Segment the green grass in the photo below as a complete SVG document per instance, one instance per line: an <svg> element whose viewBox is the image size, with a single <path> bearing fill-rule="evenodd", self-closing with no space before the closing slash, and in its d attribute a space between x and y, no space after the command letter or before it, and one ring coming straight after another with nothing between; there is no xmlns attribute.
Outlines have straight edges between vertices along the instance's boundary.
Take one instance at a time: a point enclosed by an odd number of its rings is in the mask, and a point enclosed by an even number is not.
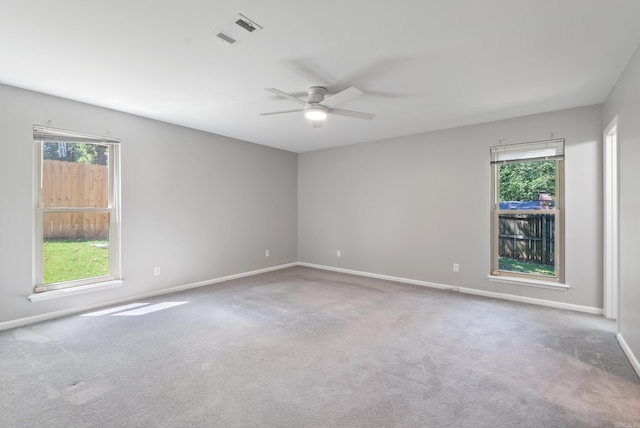
<svg viewBox="0 0 640 428"><path fill-rule="evenodd" d="M44 259L44 283L46 284L88 278L107 275L109 272L109 264L108 260L109 250L95 246L95 244L104 245L109 241L101 240L51 240L44 242L44 247L43 251Z"/></svg>
<svg viewBox="0 0 640 428"><path fill-rule="evenodd" d="M553 265L546 265L530 262L507 258L499 258L499 269L505 271L540 275L555 276L555 270Z"/></svg>

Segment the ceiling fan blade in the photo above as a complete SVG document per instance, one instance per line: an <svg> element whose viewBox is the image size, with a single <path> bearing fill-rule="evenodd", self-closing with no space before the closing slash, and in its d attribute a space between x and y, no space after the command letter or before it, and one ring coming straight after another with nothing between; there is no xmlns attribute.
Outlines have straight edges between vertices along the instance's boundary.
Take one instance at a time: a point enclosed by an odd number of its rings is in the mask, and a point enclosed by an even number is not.
<svg viewBox="0 0 640 428"><path fill-rule="evenodd" d="M340 109L332 109L328 112L331 114L339 115L354 118L369 120L373 119L376 115L374 114L362 112L348 110Z"/></svg>
<svg viewBox="0 0 640 428"><path fill-rule="evenodd" d="M358 89L354 87L350 87L338 93L323 100L320 104L331 108L338 105L346 102L364 93Z"/></svg>
<svg viewBox="0 0 640 428"><path fill-rule="evenodd" d="M289 94L286 93L274 88L267 88L266 90L287 99L291 100L300 104L304 105L307 103L306 102Z"/></svg>
<svg viewBox="0 0 640 428"><path fill-rule="evenodd" d="M319 66L308 59L304 58L298 58L285 61L284 66L313 85L326 86L335 81L336 80L319 71L320 70Z"/></svg>
<svg viewBox="0 0 640 428"><path fill-rule="evenodd" d="M323 127L324 123L324 120L312 120L313 128L316 128Z"/></svg>
<svg viewBox="0 0 640 428"><path fill-rule="evenodd" d="M287 113L299 112L304 111L301 109L298 109L294 110L281 111L273 112L261 113L259 114L265 116L270 115L284 114Z"/></svg>
<svg viewBox="0 0 640 428"><path fill-rule="evenodd" d="M303 99L309 96L307 92L297 92L295 93L288 94L290 95L297 98L301 98ZM274 94L269 96L268 98L271 100L282 100L282 96L278 95L280 94Z"/></svg>

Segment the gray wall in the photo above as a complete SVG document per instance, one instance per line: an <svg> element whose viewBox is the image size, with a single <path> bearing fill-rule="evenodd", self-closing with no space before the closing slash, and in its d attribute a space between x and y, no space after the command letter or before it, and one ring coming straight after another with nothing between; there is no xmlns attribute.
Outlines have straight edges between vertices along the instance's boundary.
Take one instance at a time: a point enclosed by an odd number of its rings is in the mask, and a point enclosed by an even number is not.
<svg viewBox="0 0 640 428"><path fill-rule="evenodd" d="M0 86L0 128L5 160L0 175L5 186L0 225L0 322L111 302L177 286L294 262L303 262L593 307L602 308L601 175L602 106L591 106L298 155L10 87ZM32 304L25 299L32 287L33 222L33 161L32 124L46 124L49 119L54 127L98 134L106 132L122 140L124 287ZM545 139L552 134L566 139L566 279L572 288L565 292L489 282L490 248L490 208L489 147L502 140L504 144ZM153 277L153 266L162 266L162 276ZM461 273L452 273L451 264L460 263ZM269 249L272 257L265 259L264 249Z"/></svg>
<svg viewBox="0 0 640 428"><path fill-rule="evenodd" d="M602 118L601 106L591 106L399 138L300 154L298 162L298 255L301 262L489 291L549 300L602 309L602 208L601 162ZM490 270L490 182L489 147L503 140L504 144L548 139L552 132L556 138L566 138L566 281L572 288L566 292L490 282L486 278ZM452 273L452 263L460 263L460 273ZM342 258L336 258L336 250L341 250Z"/></svg>
<svg viewBox="0 0 640 428"><path fill-rule="evenodd" d="M201 132L19 89L0 85L0 147L3 153L0 181L3 185L0 225L0 322L101 304L182 285L294 262L297 258L297 154ZM53 127L95 134L107 133L122 140L122 269L125 280L123 287L30 304L26 297L32 292L34 160L32 124L46 125L49 119ZM162 276L153 276L154 265L162 268ZM270 249L270 258L263 257L265 249Z"/></svg>
<svg viewBox="0 0 640 428"><path fill-rule="evenodd" d="M637 50L604 104L603 128L607 126L616 114L618 115L619 184L620 270L620 289L619 330L636 357L640 357L640 194L639 190L640 180L640 50Z"/></svg>

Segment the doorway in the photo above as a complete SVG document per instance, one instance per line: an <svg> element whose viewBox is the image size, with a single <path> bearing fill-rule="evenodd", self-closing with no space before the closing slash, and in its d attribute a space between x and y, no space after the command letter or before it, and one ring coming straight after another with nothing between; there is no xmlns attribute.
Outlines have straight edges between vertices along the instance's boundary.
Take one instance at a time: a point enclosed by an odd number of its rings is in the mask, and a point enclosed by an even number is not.
<svg viewBox="0 0 640 428"><path fill-rule="evenodd" d="M618 319L619 297L619 263L618 259L619 247L618 241L619 235L618 218L618 129L617 115L603 132L603 199L604 203L603 216L603 288L604 292L603 301L603 314L606 318Z"/></svg>

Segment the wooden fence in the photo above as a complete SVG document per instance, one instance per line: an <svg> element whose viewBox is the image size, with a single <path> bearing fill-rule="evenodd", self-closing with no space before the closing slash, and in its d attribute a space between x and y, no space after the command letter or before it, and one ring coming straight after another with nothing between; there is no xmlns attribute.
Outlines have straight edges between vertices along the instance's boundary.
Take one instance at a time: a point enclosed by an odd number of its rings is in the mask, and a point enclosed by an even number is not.
<svg viewBox="0 0 640 428"><path fill-rule="evenodd" d="M72 208L83 207L108 208L108 167L103 165L94 165L52 160L43 160L43 197L44 207L61 207ZM45 213L43 217L43 227L44 239L108 239L109 221L109 212L79 213Z"/></svg>
<svg viewBox="0 0 640 428"><path fill-rule="evenodd" d="M551 214L499 214L499 256L534 262L547 265L555 265L555 216Z"/></svg>

